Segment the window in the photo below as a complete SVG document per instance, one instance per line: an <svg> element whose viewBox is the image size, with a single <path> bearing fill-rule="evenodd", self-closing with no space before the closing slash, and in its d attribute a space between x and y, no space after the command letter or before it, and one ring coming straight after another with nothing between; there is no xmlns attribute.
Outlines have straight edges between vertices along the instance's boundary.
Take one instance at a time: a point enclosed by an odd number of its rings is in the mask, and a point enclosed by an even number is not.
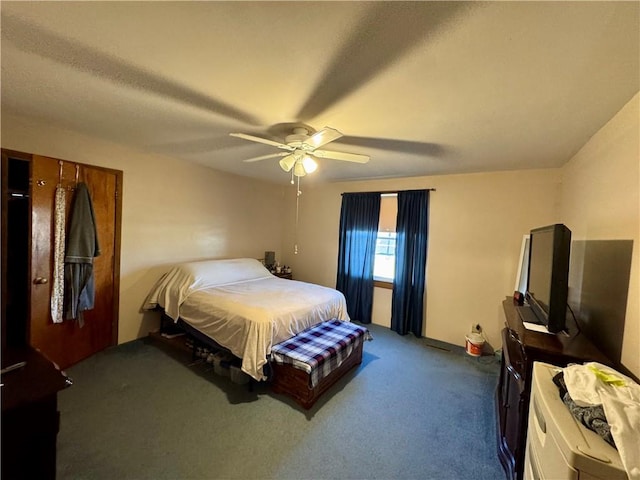
<svg viewBox="0 0 640 480"><path fill-rule="evenodd" d="M374 280L393 282L395 269L395 256L396 234L395 232L383 232L379 231L376 240L376 247L374 265Z"/></svg>
<svg viewBox="0 0 640 480"><path fill-rule="evenodd" d="M374 278L376 286L391 288L394 279L395 265L396 230L397 207L397 194L383 194L381 197L379 227L376 242L376 247L374 263Z"/></svg>

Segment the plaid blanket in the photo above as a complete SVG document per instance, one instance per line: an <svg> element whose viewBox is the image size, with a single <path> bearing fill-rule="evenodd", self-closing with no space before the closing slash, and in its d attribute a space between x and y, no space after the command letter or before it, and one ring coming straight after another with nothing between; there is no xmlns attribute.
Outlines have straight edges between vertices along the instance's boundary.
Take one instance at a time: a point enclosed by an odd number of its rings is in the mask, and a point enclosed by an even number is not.
<svg viewBox="0 0 640 480"><path fill-rule="evenodd" d="M363 341L373 339L368 329L351 323L337 320L332 320L318 324L303 331L289 339L272 347L271 354L271 360L279 364L289 364L308 373L310 378L310 388L314 388L319 381L341 365Z"/></svg>

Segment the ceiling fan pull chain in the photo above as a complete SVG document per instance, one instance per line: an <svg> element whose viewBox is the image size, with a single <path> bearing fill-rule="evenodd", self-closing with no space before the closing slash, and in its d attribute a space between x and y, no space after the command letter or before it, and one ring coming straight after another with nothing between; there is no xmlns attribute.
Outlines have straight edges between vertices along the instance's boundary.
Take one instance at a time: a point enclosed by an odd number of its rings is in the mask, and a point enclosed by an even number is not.
<svg viewBox="0 0 640 480"><path fill-rule="evenodd" d="M299 209L299 198L302 192L300 190L300 178L298 175L297 179L296 196L296 214L295 219L294 242L294 255L298 255L298 231ZM293 178L292 176L292 184L293 182Z"/></svg>

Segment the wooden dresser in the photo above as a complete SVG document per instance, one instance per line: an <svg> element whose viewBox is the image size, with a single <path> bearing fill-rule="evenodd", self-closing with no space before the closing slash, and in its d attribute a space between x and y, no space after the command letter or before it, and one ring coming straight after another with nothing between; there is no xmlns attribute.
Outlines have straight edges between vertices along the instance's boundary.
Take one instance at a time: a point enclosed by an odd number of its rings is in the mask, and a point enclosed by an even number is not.
<svg viewBox="0 0 640 480"><path fill-rule="evenodd" d="M587 361L595 361L605 364L610 364L609 360L599 351L587 337L579 333L569 336L562 333L556 334L541 333L526 329L511 298L507 298L503 302L506 325L502 332L502 360L500 374L495 399L497 427L498 455L509 480L521 480L523 476L529 402L531 387L533 363L539 361L563 367L571 363L583 363ZM567 319L567 325L571 327L573 320Z"/></svg>
<svg viewBox="0 0 640 480"><path fill-rule="evenodd" d="M25 362L25 365L2 374L2 420L1 424L2 436L2 464L1 471L3 479L54 479L56 474L56 440L59 427L59 413L57 409L57 392L71 385L72 381L36 350L30 347L9 348L3 354L3 367L14 365L19 362Z"/></svg>

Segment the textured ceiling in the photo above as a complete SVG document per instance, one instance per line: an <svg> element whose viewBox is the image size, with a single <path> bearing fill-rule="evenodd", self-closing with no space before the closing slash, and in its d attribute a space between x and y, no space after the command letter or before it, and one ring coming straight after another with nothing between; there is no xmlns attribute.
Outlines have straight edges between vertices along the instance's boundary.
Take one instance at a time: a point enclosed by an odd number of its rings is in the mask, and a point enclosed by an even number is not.
<svg viewBox="0 0 640 480"><path fill-rule="evenodd" d="M100 2L1 2L2 111L39 118L47 122L142 150L172 156L233 173L284 183L290 179L278 166L276 158L248 164L242 160L275 152L275 148L228 136L234 131L281 141L293 124L306 124L316 130L329 125L346 135L324 148L370 155L372 160L366 165L319 159L320 168L304 181L323 181L553 167L562 165L640 89L640 2Z"/></svg>

